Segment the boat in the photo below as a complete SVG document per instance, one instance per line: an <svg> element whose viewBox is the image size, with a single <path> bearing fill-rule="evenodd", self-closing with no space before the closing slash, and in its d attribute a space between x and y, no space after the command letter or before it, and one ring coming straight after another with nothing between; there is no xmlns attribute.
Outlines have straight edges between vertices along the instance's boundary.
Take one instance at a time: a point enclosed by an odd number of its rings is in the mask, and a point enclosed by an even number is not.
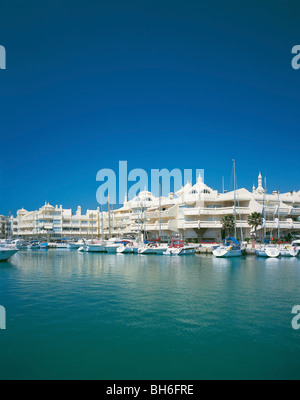
<svg viewBox="0 0 300 400"><path fill-rule="evenodd" d="M137 253L139 248L139 245L135 242L128 240L124 241L123 242L117 249L117 253L120 254L132 253Z"/></svg>
<svg viewBox="0 0 300 400"><path fill-rule="evenodd" d="M35 241L37 242L33 242L29 243L30 244L26 247L30 250L35 250L40 249L40 245L39 242Z"/></svg>
<svg viewBox="0 0 300 400"><path fill-rule="evenodd" d="M172 239L172 241L168 248L161 254L170 256L179 255L191 255L195 254L195 253L197 246L187 244L184 240L176 239Z"/></svg>
<svg viewBox="0 0 300 400"><path fill-rule="evenodd" d="M168 246L165 244L161 244L157 241L152 241L148 240L143 246L139 247L138 252L140 254L162 254L167 250Z"/></svg>
<svg viewBox="0 0 300 400"><path fill-rule="evenodd" d="M224 244L219 246L214 250L213 251L213 255L216 257L225 257L223 258L232 257L237 257L242 256L242 255L244 251L245 250L237 240L233 237L226 238Z"/></svg>
<svg viewBox="0 0 300 400"><path fill-rule="evenodd" d="M256 250L255 253L258 257L266 257L275 258L279 257L280 253L279 249L275 246L270 245L266 245L264 246L263 246L259 249Z"/></svg>
<svg viewBox="0 0 300 400"><path fill-rule="evenodd" d="M68 243L66 242L59 242L57 243L56 244L56 249L67 249L68 247Z"/></svg>
<svg viewBox="0 0 300 400"><path fill-rule="evenodd" d="M84 245L84 241L82 240L81 240L77 242L73 241L75 242L68 242L67 244L67 248L70 250L77 250Z"/></svg>
<svg viewBox="0 0 300 400"><path fill-rule="evenodd" d="M105 252L105 244L104 242L96 241L93 241L89 242L85 242L84 245L78 248L78 251L83 252Z"/></svg>
<svg viewBox="0 0 300 400"><path fill-rule="evenodd" d="M292 240L291 247L294 248L295 251L298 250L297 255L298 257L300 254L300 240L298 239L297 239L293 241Z"/></svg>
<svg viewBox="0 0 300 400"><path fill-rule="evenodd" d="M19 251L19 249L15 248L10 248L0 247L0 261L6 261Z"/></svg>
<svg viewBox="0 0 300 400"><path fill-rule="evenodd" d="M233 164L234 186L234 237L230 237L226 238L224 244L219 246L213 250L213 255L218 258L223 257L225 258L230 257L237 257L242 256L245 251L245 247L241 245L237 239L236 240L237 235L236 212L236 179L235 160L233 160ZM242 233L242 227L241 230L241 236L243 236Z"/></svg>
<svg viewBox="0 0 300 400"><path fill-rule="evenodd" d="M278 248L280 255L280 257L296 257L299 253L300 247L298 250L297 246L292 246L286 245L288 246L279 246Z"/></svg>
<svg viewBox="0 0 300 400"><path fill-rule="evenodd" d="M49 247L47 242L44 242L39 244L41 250L42 249L47 249Z"/></svg>
<svg viewBox="0 0 300 400"><path fill-rule="evenodd" d="M117 253L117 249L123 244L125 243L126 245L126 241L118 238L110 238L106 243L105 248L108 253Z"/></svg>
<svg viewBox="0 0 300 400"><path fill-rule="evenodd" d="M13 246L18 247L16 248L20 250L27 249L28 244L29 243L22 239L17 239L12 242L12 243ZM1 248L1 243L0 246Z"/></svg>

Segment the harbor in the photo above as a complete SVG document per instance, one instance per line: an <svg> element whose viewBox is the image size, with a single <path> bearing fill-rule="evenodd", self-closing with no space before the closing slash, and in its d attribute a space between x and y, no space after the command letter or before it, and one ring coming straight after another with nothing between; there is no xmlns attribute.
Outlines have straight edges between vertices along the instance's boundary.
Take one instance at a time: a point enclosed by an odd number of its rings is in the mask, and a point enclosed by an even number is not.
<svg viewBox="0 0 300 400"><path fill-rule="evenodd" d="M300 190L281 194L279 190L267 193L266 179L259 172L257 189L254 185L251 193L245 189L238 189L236 182L236 163L233 159L233 173L234 183L232 192L227 192L223 187L223 193L219 193L205 184L201 175L198 176L196 184L192 186L189 182L175 193L170 193L165 199L160 192L157 198L147 190L141 191L132 199L128 201L126 195L122 206L112 211L108 201L108 211L104 211L98 207L96 211L88 210L84 216L79 205L75 214L70 210L63 210L62 205L54 207L47 202L39 210L28 212L23 208L17 212L17 217L6 218L2 216L2 230L9 239L0 239L1 260L6 260L15 254L11 250L29 249L33 250L50 248L76 250L83 252L96 252L168 255L192 255L196 253L205 254L211 253L216 257L238 257L249 254L267 258L286 257L298 257L300 253Z"/></svg>

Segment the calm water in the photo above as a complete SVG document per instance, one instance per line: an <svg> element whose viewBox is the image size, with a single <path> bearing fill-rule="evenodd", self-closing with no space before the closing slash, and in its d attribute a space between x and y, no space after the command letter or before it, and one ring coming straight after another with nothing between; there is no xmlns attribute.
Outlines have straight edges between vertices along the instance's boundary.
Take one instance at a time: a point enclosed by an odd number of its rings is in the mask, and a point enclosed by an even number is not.
<svg viewBox="0 0 300 400"><path fill-rule="evenodd" d="M231 260L215 259L209 256L196 256L176 257L96 254L81 254L77 252L49 250L20 252L8 263L0 263L0 302L7 310L7 330L0 330L0 378L28 379L157 379L300 378L300 331L294 331L291 326L293 305L300 304L300 259L256 259L251 257Z"/></svg>

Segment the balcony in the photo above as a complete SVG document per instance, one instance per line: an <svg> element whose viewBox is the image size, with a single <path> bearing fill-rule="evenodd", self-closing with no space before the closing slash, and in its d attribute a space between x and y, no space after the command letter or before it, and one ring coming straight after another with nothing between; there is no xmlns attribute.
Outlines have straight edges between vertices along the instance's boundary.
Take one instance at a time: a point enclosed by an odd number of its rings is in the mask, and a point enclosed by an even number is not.
<svg viewBox="0 0 300 400"><path fill-rule="evenodd" d="M184 209L184 215L187 216L194 216L199 215L197 216L204 215L223 215L231 214L235 213L233 207L221 207L211 208L205 207L207 208L197 207L193 207L195 208L190 208ZM236 210L236 214L239 215L246 215L250 214L250 211L248 207L237 207Z"/></svg>

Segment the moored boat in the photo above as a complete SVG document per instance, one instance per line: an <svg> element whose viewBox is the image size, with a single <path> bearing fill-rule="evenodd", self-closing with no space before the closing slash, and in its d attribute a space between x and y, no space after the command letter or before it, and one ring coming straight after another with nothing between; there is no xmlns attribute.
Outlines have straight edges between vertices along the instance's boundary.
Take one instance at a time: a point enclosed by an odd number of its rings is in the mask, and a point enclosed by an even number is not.
<svg viewBox="0 0 300 400"><path fill-rule="evenodd" d="M96 241L93 241L89 242L85 242L84 245L78 248L78 251L83 252L105 252L105 244L104 242Z"/></svg>
<svg viewBox="0 0 300 400"><path fill-rule="evenodd" d="M213 250L213 255L216 257L225 257L223 258L232 257L237 257L242 256L245 250L237 240L233 237L228 237L225 241L224 245L221 245L217 247L217 248Z"/></svg>
<svg viewBox="0 0 300 400"><path fill-rule="evenodd" d="M124 242L124 241L117 238L110 238L106 243L105 248L108 253L117 253L117 250L119 246L121 246Z"/></svg>
<svg viewBox="0 0 300 400"><path fill-rule="evenodd" d="M0 261L6 261L12 257L15 254L20 250L16 248L10 248L0 247Z"/></svg>
<svg viewBox="0 0 300 400"><path fill-rule="evenodd" d="M70 250L76 250L83 246L85 241L81 240L77 242L74 241L70 242L67 243L67 248Z"/></svg>
<svg viewBox="0 0 300 400"><path fill-rule="evenodd" d="M144 244L145 245L140 246L138 250L138 253L141 254L162 254L166 251L168 247L167 244L160 244L160 241L158 240L146 240Z"/></svg>
<svg viewBox="0 0 300 400"><path fill-rule="evenodd" d="M191 255L195 254L195 253L197 246L187 244L184 240L176 239L172 239L172 241L168 248L163 253L163 255L167 255L171 256L176 255Z"/></svg>
<svg viewBox="0 0 300 400"><path fill-rule="evenodd" d="M275 246L270 245L266 245L261 247L260 248L255 250L255 254L259 257L269 257L274 258L279 257L280 253L279 249Z"/></svg>
<svg viewBox="0 0 300 400"><path fill-rule="evenodd" d="M117 253L120 254L132 253L137 253L138 251L139 245L136 243L132 241L126 240L117 248Z"/></svg>
<svg viewBox="0 0 300 400"><path fill-rule="evenodd" d="M278 250L280 254L280 257L296 257L298 255L299 251L296 246L279 246Z"/></svg>

